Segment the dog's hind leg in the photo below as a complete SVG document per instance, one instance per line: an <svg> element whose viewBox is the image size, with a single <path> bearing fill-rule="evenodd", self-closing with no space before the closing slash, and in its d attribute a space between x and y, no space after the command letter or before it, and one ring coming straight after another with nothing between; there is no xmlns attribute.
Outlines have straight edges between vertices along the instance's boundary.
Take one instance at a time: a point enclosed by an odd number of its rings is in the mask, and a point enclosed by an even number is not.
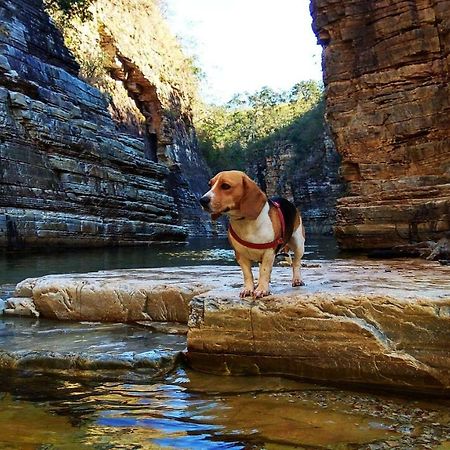
<svg viewBox="0 0 450 450"><path fill-rule="evenodd" d="M305 241L303 231L300 225L293 233L288 243L289 248L294 252L294 256L292 260L292 268L293 272L292 285L294 287L300 286L304 286L304 282L302 280L300 271L301 265L301 259L304 253L304 245Z"/></svg>

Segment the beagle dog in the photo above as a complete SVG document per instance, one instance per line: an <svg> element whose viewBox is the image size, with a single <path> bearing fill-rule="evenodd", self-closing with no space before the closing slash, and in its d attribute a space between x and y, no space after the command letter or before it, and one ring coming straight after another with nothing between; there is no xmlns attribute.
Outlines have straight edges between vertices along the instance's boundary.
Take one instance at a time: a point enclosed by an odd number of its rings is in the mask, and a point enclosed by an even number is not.
<svg viewBox="0 0 450 450"><path fill-rule="evenodd" d="M229 218L228 238L235 252L236 259L242 270L244 279L244 286L240 293L241 297L252 296L259 299L270 294L269 285L273 263L277 252L286 247L290 248L294 253L292 264L293 273L292 286L303 286L300 272L301 260L304 253L305 234L300 215L294 205L286 199L279 197L268 200L266 195L251 178L241 171L232 170L219 173L209 181L210 190L201 197L200 202L204 210L211 214L211 218L215 220L222 214L226 214ZM258 283L255 289L251 266L252 262L260 262Z"/></svg>

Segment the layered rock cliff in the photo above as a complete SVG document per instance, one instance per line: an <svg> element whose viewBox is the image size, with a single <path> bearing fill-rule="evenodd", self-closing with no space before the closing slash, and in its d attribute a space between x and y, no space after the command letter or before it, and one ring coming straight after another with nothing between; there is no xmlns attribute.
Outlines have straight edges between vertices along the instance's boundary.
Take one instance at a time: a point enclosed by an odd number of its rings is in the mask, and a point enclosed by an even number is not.
<svg viewBox="0 0 450 450"><path fill-rule="evenodd" d="M342 156L341 173L348 185L348 192L337 204L336 235L342 248L386 248L407 242L437 239L450 229L450 111L449 98L450 4L445 0L430 1L420 0L391 2L354 0L311 0L314 30L323 48L323 64L327 103L327 117L337 150Z"/></svg>
<svg viewBox="0 0 450 450"><path fill-rule="evenodd" d="M332 234L336 218L336 201L344 193L344 185L338 173L340 159L323 121L322 105L320 104L308 113L318 115L313 123L314 131L311 130L311 125L305 125L301 118L288 127L285 133L281 133L280 137L268 143L264 150L262 157L255 160L249 167L249 172L270 197L280 195L292 201L300 209L307 234ZM309 134L314 136L310 143L301 145L292 138L293 133L301 136Z"/></svg>
<svg viewBox="0 0 450 450"><path fill-rule="evenodd" d="M157 58L144 52L140 60L128 48L121 49L120 39L134 41L128 30L114 28L118 35L110 33L107 11L116 17L136 13L137 2L98 2L94 14L98 37L91 42L92 50L102 43L102 60L110 75L109 84L124 93L125 104L121 106L106 88L103 93L79 77L79 66L64 44L62 37L45 12L41 0L2 0L0 4L0 123L1 135L0 157L0 247L15 247L23 245L90 245L129 244L184 240L188 234L202 231L194 217L201 214L195 203L195 182L207 177L204 163L197 157L195 137L189 114L189 96L184 92L185 85L177 85L167 75L173 68L163 53ZM155 10L141 3L140 27ZM141 68L137 61L143 61L147 56L154 64ZM193 184L184 174L195 171L199 167ZM180 220L178 211L191 220ZM156 77L161 80L157 86L153 81Z"/></svg>
<svg viewBox="0 0 450 450"><path fill-rule="evenodd" d="M195 70L190 59L185 56L161 15L157 0L94 0L89 10L92 18L82 21L72 20L69 26L63 26L67 44L81 64L82 74L94 85L106 94L110 100L109 110L121 130L135 134L144 140L144 150L148 157L165 165L170 169L169 188L175 200L181 221L190 236L199 235L203 236L211 231L211 225L202 213L197 200L204 192L209 178L208 168L198 149L196 134L193 124L192 111L196 98L197 80L193 74Z"/></svg>

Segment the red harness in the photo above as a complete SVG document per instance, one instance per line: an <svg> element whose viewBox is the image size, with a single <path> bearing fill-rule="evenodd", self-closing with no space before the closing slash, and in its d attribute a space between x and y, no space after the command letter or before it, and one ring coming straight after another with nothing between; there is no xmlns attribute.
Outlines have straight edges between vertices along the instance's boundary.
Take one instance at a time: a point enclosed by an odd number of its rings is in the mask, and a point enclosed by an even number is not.
<svg viewBox="0 0 450 450"><path fill-rule="evenodd" d="M275 248L283 244L284 244L285 230L285 222L283 214L280 206L278 202L271 201L271 204L275 206L278 213L279 218L281 225L281 235L277 238L270 242L264 243L253 243L246 241L242 240L236 233L230 223L229 228L230 235L240 244L246 247L253 249L264 249Z"/></svg>

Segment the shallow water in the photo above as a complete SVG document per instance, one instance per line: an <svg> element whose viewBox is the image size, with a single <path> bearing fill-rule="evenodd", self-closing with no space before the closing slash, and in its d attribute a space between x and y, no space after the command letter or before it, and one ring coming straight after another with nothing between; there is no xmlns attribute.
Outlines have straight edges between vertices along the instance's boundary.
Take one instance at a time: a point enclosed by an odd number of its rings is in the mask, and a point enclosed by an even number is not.
<svg viewBox="0 0 450 450"><path fill-rule="evenodd" d="M3 318L0 322L0 449L151 449L155 448L212 449L286 449L291 448L314 449L416 449L423 448L450 449L450 400L403 397L378 393L355 392L272 377L217 377L186 370L179 356L185 345L185 337L159 334L136 326L120 324L67 323L31 319ZM235 264L232 252L223 241L195 242L186 247L153 249L134 248L0 256L0 284L9 284L4 291L20 280L49 273L80 272L119 268L154 267L194 264ZM305 259L331 259L337 256L336 246L330 238L309 242Z"/></svg>
<svg viewBox="0 0 450 450"><path fill-rule="evenodd" d="M279 449L296 448L312 449L323 448L335 449L428 448L448 448L450 417L448 402L440 400L411 399L343 391L271 377L237 377L229 378L208 376L180 369L161 379L153 379L151 383L98 382L51 377L44 375L30 377L4 377L0 379L3 393L0 397L0 448L23 449L72 449L79 448L114 449L192 448L205 449L232 449L255 448Z"/></svg>
<svg viewBox="0 0 450 450"><path fill-rule="evenodd" d="M190 241L187 245L151 247L129 247L102 249L67 250L33 253L0 253L0 285L16 283L26 278L58 273L69 273L116 269L164 267L210 264L235 264L234 254L226 239L198 239ZM333 259L337 256L338 252L335 240L330 237L312 238L307 241L304 259Z"/></svg>

